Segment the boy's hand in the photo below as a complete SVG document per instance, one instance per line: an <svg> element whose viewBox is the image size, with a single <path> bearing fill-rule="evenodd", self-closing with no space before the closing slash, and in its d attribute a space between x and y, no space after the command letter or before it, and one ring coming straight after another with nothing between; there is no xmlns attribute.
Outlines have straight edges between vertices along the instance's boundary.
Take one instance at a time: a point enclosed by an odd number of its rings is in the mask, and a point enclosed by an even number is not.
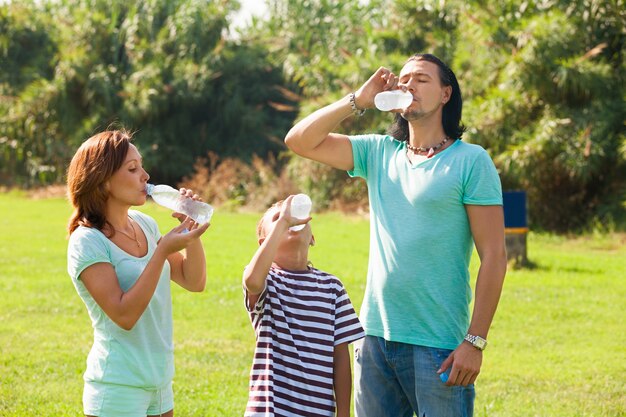
<svg viewBox="0 0 626 417"><path fill-rule="evenodd" d="M282 205L277 222L283 221L287 223L287 228L294 226L308 223L312 218L310 216L305 219L301 219L291 216L290 210L292 201L295 195L289 195Z"/></svg>

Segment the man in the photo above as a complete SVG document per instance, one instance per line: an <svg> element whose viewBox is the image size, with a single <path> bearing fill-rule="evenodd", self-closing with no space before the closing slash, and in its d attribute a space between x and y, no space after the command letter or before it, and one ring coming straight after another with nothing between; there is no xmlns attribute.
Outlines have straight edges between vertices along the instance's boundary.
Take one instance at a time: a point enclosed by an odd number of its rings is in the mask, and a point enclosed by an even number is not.
<svg viewBox="0 0 626 417"><path fill-rule="evenodd" d="M367 182L370 206L370 254L366 291L360 315L367 334L360 348L355 349L355 406L357 416L425 416L446 417L469 416L473 415L474 383L480 370L486 339L500 296L506 269L501 185L493 163L482 147L459 141L464 129L461 123L462 102L460 89L454 73L434 55L418 54L409 59L398 76L382 66L357 91L311 114L295 125L285 139L287 146L298 154L364 178ZM377 93L398 88L411 93L414 101L405 109L398 109L389 135L348 136L332 132L341 121L352 114L360 115L374 105L374 98ZM480 260L473 314L469 317L470 289L468 268L474 241Z"/></svg>

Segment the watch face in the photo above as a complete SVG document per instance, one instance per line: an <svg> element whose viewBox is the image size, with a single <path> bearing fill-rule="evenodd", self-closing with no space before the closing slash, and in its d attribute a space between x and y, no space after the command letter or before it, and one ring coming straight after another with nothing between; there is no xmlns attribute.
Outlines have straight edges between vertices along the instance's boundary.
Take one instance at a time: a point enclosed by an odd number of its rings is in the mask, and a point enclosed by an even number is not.
<svg viewBox="0 0 626 417"><path fill-rule="evenodd" d="M486 345L486 341L482 339L478 338L474 341L474 345L480 349L484 349Z"/></svg>

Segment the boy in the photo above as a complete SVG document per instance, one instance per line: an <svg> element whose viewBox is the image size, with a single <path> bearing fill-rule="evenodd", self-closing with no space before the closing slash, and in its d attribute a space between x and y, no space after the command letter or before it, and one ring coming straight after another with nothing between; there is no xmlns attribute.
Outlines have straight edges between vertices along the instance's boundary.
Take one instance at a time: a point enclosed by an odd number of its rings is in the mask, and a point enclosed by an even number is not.
<svg viewBox="0 0 626 417"><path fill-rule="evenodd" d="M340 280L334 276L313 268L308 261L308 248L316 243L309 222L312 218L298 219L289 214L292 195L285 200L274 204L261 219L257 228L257 235L260 246L244 271L243 282L246 306L256 334L256 348L250 378L250 390L245 416L349 416L352 381L348 344L363 337L364 332L348 296ZM301 231L293 231L288 228L300 224L306 225Z"/></svg>

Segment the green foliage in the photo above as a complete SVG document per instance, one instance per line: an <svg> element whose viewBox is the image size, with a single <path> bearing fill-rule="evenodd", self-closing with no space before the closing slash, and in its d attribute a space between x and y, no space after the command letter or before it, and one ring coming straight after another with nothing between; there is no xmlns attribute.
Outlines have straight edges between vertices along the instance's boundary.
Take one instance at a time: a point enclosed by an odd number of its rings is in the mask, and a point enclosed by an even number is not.
<svg viewBox="0 0 626 417"><path fill-rule="evenodd" d="M56 47L53 39L54 33L49 30L49 20L47 16L33 11L31 2L26 2L11 7L0 5L0 116L0 183L6 184L14 178L32 177L45 180L54 170L54 166L42 155L58 145L47 138L48 131L40 126L51 117L46 101L54 95L54 87L43 81L52 76L55 61ZM23 142L11 134L17 130L30 132L31 137L36 135L38 140Z"/></svg>
<svg viewBox="0 0 626 417"><path fill-rule="evenodd" d="M510 0L501 2L465 1L398 0L383 4L358 2L274 0L270 2L270 20L264 25L258 22L251 32L275 47L270 50L274 62L283 63L284 71L301 85L303 92L300 115L304 116L354 90L381 64L397 71L406 59L415 52L431 52L450 62L460 81L465 100L465 124L470 127L466 139L486 147L497 163L505 189L524 189L528 192L531 224L536 227L559 231L579 230L594 222L624 217L626 164L624 156L624 77L625 9L623 1ZM345 175L327 167L305 161L294 161L289 166L290 172L299 172L299 177L290 176L299 186L324 201L338 200L346 189L364 196L364 187L355 189ZM363 119L347 119L341 127L343 133L384 132L390 121L386 114L370 111Z"/></svg>
<svg viewBox="0 0 626 417"><path fill-rule="evenodd" d="M56 52L56 46L51 38L53 34L49 32L49 19L44 15L35 13L28 7L28 3L22 3L12 8L0 7L0 61L2 65L0 73L0 96L7 96L22 89L26 85L40 78L46 78L50 77L54 68L54 56Z"/></svg>
<svg viewBox="0 0 626 417"><path fill-rule="evenodd" d="M285 74L297 82L307 97L316 97L324 95L331 90L350 88L359 82L364 69L366 74L380 52L375 44L370 43L373 27L371 23L381 19L384 3L379 0L370 1L368 5L353 1L327 0L269 0L268 4L270 18L268 22L250 33L250 37L261 37L269 44L275 61L282 63Z"/></svg>
<svg viewBox="0 0 626 417"><path fill-rule="evenodd" d="M28 3L27 7L5 4L1 6L2 25L11 27L11 36L3 42L5 55L9 54L11 66L1 71L0 88L9 97L0 102L0 155L2 162L1 183L23 185L44 184L62 180L65 166L76 147L89 136L110 126L122 125L136 132L135 138L154 181L175 182L190 172L196 159L211 150L225 156L236 155L248 160L254 152L263 156L283 148L281 139L295 116L294 100L280 68L268 62L265 48L260 44L240 45L225 38L229 15L238 7L238 2L193 0L127 2L98 0L66 0L52 3ZM38 61L20 59L26 46L23 40L30 36L41 50ZM36 24L45 17L52 29L45 30ZM31 77L27 70L33 66L37 69ZM26 25L29 16L33 16L33 23ZM54 59L50 58L49 50L55 51ZM11 91L8 84L16 84Z"/></svg>
<svg viewBox="0 0 626 417"><path fill-rule="evenodd" d="M369 0L267 0L268 19L256 19L233 39L226 37L228 21L240 4L235 1L176 0L172 1L68 0L41 2L30 0L0 5L0 184L27 186L61 181L69 156L84 139L114 122L136 131L136 140L154 181L174 182L199 172L197 161L211 152L250 165L254 155L269 161L285 149L281 139L295 120L357 89L380 65L398 71L409 56L417 52L433 52L452 65L464 95L464 123L470 128L463 139L483 145L495 159L505 189L522 188L528 192L531 226L556 231L583 230L598 222L626 220L626 150L624 64L626 8L623 0L507 0L499 1ZM319 201L363 202L366 188L341 173L314 163L280 160L274 173L284 192L295 187L315 195ZM341 126L342 133L385 132L392 119L389 114L371 110L362 118L348 118ZM265 188L241 185L236 198L226 200L248 203L266 201L251 194Z"/></svg>
<svg viewBox="0 0 626 417"><path fill-rule="evenodd" d="M487 147L495 158L505 188L527 189L530 206L530 218L533 226L558 231L579 230L590 224L595 216L601 216L602 221L607 214L622 212L619 201L624 201L626 165L623 150L625 109L622 102L624 96L621 54L607 50L616 43L625 43L623 34L613 39L603 38L608 33L621 33L612 24L623 28L623 19L618 21L619 10L616 2L602 5L594 1L577 3L566 8L549 7L541 14L527 8L513 14L513 21L508 23L509 30L498 48L484 50L486 59L474 60L478 52L474 47L471 54L459 55L459 66L473 69L466 73L468 84L472 87L465 119L471 127L468 138ZM467 45L485 45L494 41L494 34L502 31L502 21L489 23L490 17L508 13L475 7L472 12L481 16L480 25L469 19L463 28L470 34ZM510 55L504 60L497 56L508 49ZM481 79L481 74L491 74L487 79Z"/></svg>

